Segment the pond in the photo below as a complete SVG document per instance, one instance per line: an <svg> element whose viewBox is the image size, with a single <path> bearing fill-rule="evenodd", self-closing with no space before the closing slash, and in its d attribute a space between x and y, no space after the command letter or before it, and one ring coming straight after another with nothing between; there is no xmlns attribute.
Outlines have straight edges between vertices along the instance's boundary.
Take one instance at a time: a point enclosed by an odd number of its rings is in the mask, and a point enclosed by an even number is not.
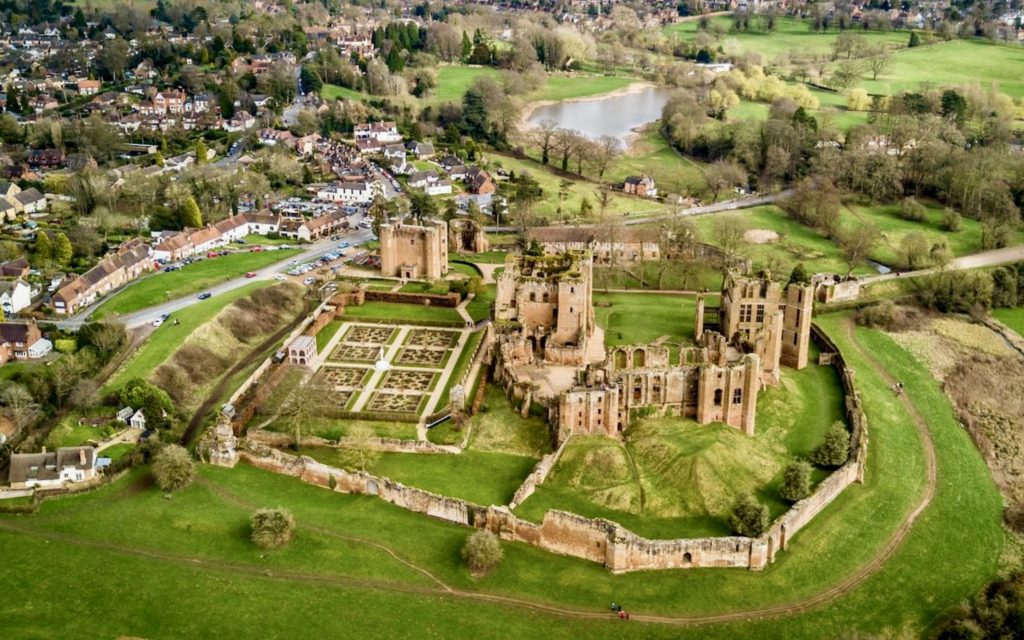
<svg viewBox="0 0 1024 640"><path fill-rule="evenodd" d="M544 105L537 108L529 115L527 122L531 125L537 125L546 120L554 121L558 128L575 129L588 138L595 139L605 135L615 136L625 146L634 130L660 118L664 106L669 99L670 89L649 86L639 91Z"/></svg>

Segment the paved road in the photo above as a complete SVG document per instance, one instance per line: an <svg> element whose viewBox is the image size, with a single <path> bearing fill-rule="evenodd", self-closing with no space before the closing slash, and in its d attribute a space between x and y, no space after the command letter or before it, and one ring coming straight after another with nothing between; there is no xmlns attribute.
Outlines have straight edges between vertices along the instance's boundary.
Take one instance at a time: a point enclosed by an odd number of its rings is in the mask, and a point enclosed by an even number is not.
<svg viewBox="0 0 1024 640"><path fill-rule="evenodd" d="M746 197L723 201L707 205L682 209L669 213L664 213L625 218L623 224L627 226L646 224L672 218L697 216L729 211L733 211L772 203L776 201L790 197L793 193L793 189L789 189L769 194ZM517 232L517 227L511 226L489 226L484 229L489 232ZM587 228L599 226L595 224L582 224L577 226L581 228Z"/></svg>
<svg viewBox="0 0 1024 640"><path fill-rule="evenodd" d="M287 258L256 271L256 277L252 278L239 277L214 286L206 290L215 296L229 292L256 281L270 279L283 271L290 261L308 262L336 248L340 241L325 239L304 247L301 253ZM121 316L118 320L130 329L149 324L161 316L181 311L199 302L197 295L190 295L173 300L132 313ZM372 238L372 232L358 227L342 234L342 240L349 242L354 247L365 243ZM85 318L95 309L95 305L67 320L57 321L56 325L63 330L75 331L86 322ZM150 277L160 277L158 273Z"/></svg>
<svg viewBox="0 0 1024 640"><path fill-rule="evenodd" d="M945 269L971 269L1009 264L1024 261L1024 244L1009 247L981 252L953 259ZM865 277L860 279L862 286L890 280L927 275L941 270L937 268L931 268L908 272L894 272Z"/></svg>
<svg viewBox="0 0 1024 640"><path fill-rule="evenodd" d="M301 82L301 62L295 66L294 74L296 85L296 92L294 100L282 113L282 122L286 128L290 127L297 122L297 118L302 109L305 105L305 97L303 94Z"/></svg>

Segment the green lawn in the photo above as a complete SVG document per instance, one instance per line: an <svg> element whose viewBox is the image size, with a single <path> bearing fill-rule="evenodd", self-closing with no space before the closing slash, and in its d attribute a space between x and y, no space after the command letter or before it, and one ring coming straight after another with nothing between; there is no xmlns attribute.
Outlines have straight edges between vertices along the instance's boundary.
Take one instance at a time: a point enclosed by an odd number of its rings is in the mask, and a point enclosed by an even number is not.
<svg viewBox="0 0 1024 640"><path fill-rule="evenodd" d="M481 264L504 264L508 252L504 251L494 251L464 254L460 253L454 253L450 254L450 259L456 259L468 262Z"/></svg>
<svg viewBox="0 0 1024 640"><path fill-rule="evenodd" d="M1019 335L1024 337L1024 306L1020 306L1013 308L1003 308L993 309L991 313L994 318L1005 324Z"/></svg>
<svg viewBox="0 0 1024 640"><path fill-rule="evenodd" d="M337 85L329 84L324 84L321 89L320 94L325 99L341 99L353 101L360 101L370 97L368 94Z"/></svg>
<svg viewBox="0 0 1024 640"><path fill-rule="evenodd" d="M469 443L470 449L523 455L538 458L552 450L551 433L545 418L532 416L524 418L512 406L500 384L492 384L487 387L483 404L479 413L471 418L469 422L471 433Z"/></svg>
<svg viewBox="0 0 1024 640"><path fill-rule="evenodd" d="M538 182L544 193L540 200L534 206L534 214L550 221L579 219L580 206L583 198L587 198L592 207L592 215L596 216L599 212L598 202L599 189L597 184L582 180L571 176L564 178L539 162L532 160L524 160L495 152L489 155L492 166L500 166L519 175L527 173ZM643 213L659 213L665 211L669 208L661 204L636 197L612 194L609 199L608 212L626 215ZM565 200L559 201L560 183L563 179L568 182ZM561 215L557 212L561 205Z"/></svg>
<svg viewBox="0 0 1024 640"><path fill-rule="evenodd" d="M549 75L543 87L528 96L530 101L559 101L592 96L619 90L639 81L635 78L616 76L590 75Z"/></svg>
<svg viewBox="0 0 1024 640"><path fill-rule="evenodd" d="M94 319L125 314L204 290L214 285L243 275L289 258L300 252L295 249L259 252L242 251L211 259L207 258L172 272L156 272L131 284L113 295L91 315Z"/></svg>
<svg viewBox="0 0 1024 640"><path fill-rule="evenodd" d="M232 302L251 293L257 289L275 284L271 281L259 281L197 303L186 310L173 314L171 320L156 329L131 357L119 368L103 388L104 393L118 390L128 381L134 378L144 378L174 353L193 332ZM175 319L181 323L176 326Z"/></svg>
<svg viewBox="0 0 1024 640"><path fill-rule="evenodd" d="M318 352L322 352L343 324L343 320L339 319L336 319L331 321L318 332L316 338Z"/></svg>
<svg viewBox="0 0 1024 640"><path fill-rule="evenodd" d="M134 449L134 445L130 443L118 443L103 450L100 454L101 457L110 457L112 462L115 462L128 454Z"/></svg>
<svg viewBox="0 0 1024 640"><path fill-rule="evenodd" d="M459 454L429 454L383 453L366 469L372 474L387 477L407 485L436 493L460 498L485 506L493 504L507 504L522 481L532 470L536 460L531 457L498 453L467 450ZM303 454L325 463L341 467L354 468L350 453L343 449L323 448L303 448Z"/></svg>
<svg viewBox="0 0 1024 640"><path fill-rule="evenodd" d="M496 295L496 285L491 284L484 287L483 291L479 293L467 304L466 311L475 322L488 318L491 312L491 306L494 302Z"/></svg>
<svg viewBox="0 0 1024 640"><path fill-rule="evenodd" d="M666 290L702 290L717 291L721 289L723 278L723 270L702 262L694 265L689 265L673 260L667 261L649 261L617 265L614 269L609 266L594 266L594 289L598 291L605 289Z"/></svg>
<svg viewBox="0 0 1024 640"><path fill-rule="evenodd" d="M815 32L811 30L809 22L804 22L798 19L782 17L777 19L777 29L771 33L751 31L747 32L731 32L732 20L725 16L711 18L712 24L721 28L726 32L721 42L730 51L760 53L769 63L782 54L799 53L831 53L831 46L840 32L834 29L827 32ZM867 31L858 33L863 36L872 44L885 43L892 47L905 46L909 39L909 31ZM678 38L686 42L692 42L697 35L699 25L697 21L686 21L664 27L664 31L671 39Z"/></svg>
<svg viewBox="0 0 1024 640"><path fill-rule="evenodd" d="M464 95L476 79L481 76L497 78L499 74L496 69L489 67L475 67L456 65L441 65L437 71L437 86L428 97L429 102L438 104L448 102L461 103Z"/></svg>
<svg viewBox="0 0 1024 640"><path fill-rule="evenodd" d="M842 418L843 400L839 378L833 367L812 365L800 371L784 369L780 386L766 388L759 397L755 435L750 438L737 429L720 424L699 425L691 419L667 417L642 420L629 427L625 444L602 436L573 439L550 478L517 510L520 515L539 522L547 510L558 509L613 520L641 535L654 538L695 537L730 534L726 516L739 493L752 493L768 505L774 518L789 507L779 494L784 468L794 457L806 457L822 440L831 423ZM828 471L815 470L814 481L821 481Z"/></svg>
<svg viewBox="0 0 1024 640"><path fill-rule="evenodd" d="M894 94L905 90L917 88L926 83L936 86L962 85L980 83L981 87L986 89L994 85L1001 92L1013 97L1024 97L1024 78L1020 71L1024 66L1024 49L1018 46L997 44L980 40L954 40L927 46L900 50L893 57L893 64L876 80L872 81L869 74L864 76L861 85L870 93Z"/></svg>
<svg viewBox="0 0 1024 640"><path fill-rule="evenodd" d="M604 178L608 182L621 182L627 177L633 175L649 175L654 179L660 192L700 197L706 194L707 187L703 174L706 165L681 155L672 149L660 131L660 121L650 124L638 135L631 148L610 165Z"/></svg>
<svg viewBox="0 0 1024 640"><path fill-rule="evenodd" d="M693 221L703 241L717 245L716 226L720 220L730 219L735 220L746 230L762 229L776 232L779 237L778 241L763 244L741 243L739 254L752 260L755 265L762 266L775 265L775 271L788 274L797 263L803 262L809 273L823 272L846 273L848 269L837 246L832 241L809 228L788 218L781 209L772 204L728 213L721 213L710 216L696 216ZM854 274L871 274L876 272L870 267L862 264L854 270Z"/></svg>
<svg viewBox="0 0 1024 640"><path fill-rule="evenodd" d="M984 465L935 382L914 358L882 334L857 328L857 341L907 386L908 396L928 422L937 453L938 485L933 501L882 569L836 601L782 618L756 616L749 621L681 627L570 618L434 592L419 594L395 590L409 585L433 588L436 584L403 561L425 568L453 588L525 598L603 613L612 598L635 612L690 615L747 610L805 599L837 583L873 557L924 492L922 444L904 407L844 333L841 315L820 320L846 354L863 396L870 423L868 470L865 484L851 487L790 542L790 546L767 571L695 570L613 575L595 564L556 555L521 544L504 543L502 566L485 577L473 578L460 563L458 552L469 530L402 510L370 496L344 496L240 465L233 470L200 466L201 482L167 499L137 472L100 491L44 503L36 516L0 516L1 580L21 586L20 597L0 604L7 637L68 637L80 632L80 621L88 615L91 634L107 637L292 637L298 627L307 635L339 636L356 629L365 638L491 637L500 618L502 635L554 638L805 638L919 636L945 612L971 596L995 576L1004 542L1000 499ZM293 512L301 528L289 548L266 554L248 542L247 521L253 508L283 505ZM145 574L147 587L123 598L123 584ZM473 466L465 473L484 473L486 465L468 458ZM60 572L38 571L60 557ZM309 616L310 609L331 609L330 616Z"/></svg>
<svg viewBox="0 0 1024 640"><path fill-rule="evenodd" d="M414 324L418 322L439 322L443 324L456 323L460 326L464 323L462 318L454 308L441 307L407 303L395 303L370 301L358 306L349 306L345 308L344 320L384 320L396 322L408 322Z"/></svg>
<svg viewBox="0 0 1024 640"><path fill-rule="evenodd" d="M605 330L605 345L610 346L629 344L645 344L664 336L673 344L692 343L694 335L695 298L691 296L638 293L594 293L596 323ZM716 304L717 297L709 297L709 304Z"/></svg>
<svg viewBox="0 0 1024 640"><path fill-rule="evenodd" d="M465 345L459 354L445 388L440 397L435 410L439 410L447 405L450 399L450 392L452 387L459 382L466 371L471 365L475 350L483 338L484 330L479 330L469 335ZM468 393L468 388L464 390Z"/></svg>

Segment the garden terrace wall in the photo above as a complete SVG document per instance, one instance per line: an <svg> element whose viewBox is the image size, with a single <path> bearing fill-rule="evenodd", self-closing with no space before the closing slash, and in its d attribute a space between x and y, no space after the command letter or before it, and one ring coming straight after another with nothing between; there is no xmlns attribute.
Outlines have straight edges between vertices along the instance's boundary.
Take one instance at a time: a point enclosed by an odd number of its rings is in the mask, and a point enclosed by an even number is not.
<svg viewBox="0 0 1024 640"><path fill-rule="evenodd" d="M790 539L849 485L863 480L867 449L867 426L859 396L853 384L853 374L835 345L816 325L811 334L839 371L846 394L846 416L851 432L851 455L847 462L817 486L811 496L797 503L773 523L765 534L758 538L734 537L657 540L643 538L614 522L555 510L547 511L539 525L514 515L508 506L483 506L405 486L389 479L331 467L307 457L298 457L248 441L239 453L240 458L258 468L299 478L306 482L345 493L375 495L397 506L464 526L488 529L507 540L527 543L552 552L600 563L616 573L633 571L709 567L763 569L774 560L779 550L787 548ZM516 493L512 504L518 503L553 465L542 460Z"/></svg>
<svg viewBox="0 0 1024 640"><path fill-rule="evenodd" d="M374 437L367 439L367 444L374 450L386 452L434 454L452 454L459 450L433 444L429 441L411 440L406 440L395 438ZM293 445L295 438L289 434L257 429L250 429L246 434L247 439L253 442L272 447L284 447ZM300 438L300 447L316 447L343 448L350 439L344 437L339 440L330 440L315 436L304 436Z"/></svg>

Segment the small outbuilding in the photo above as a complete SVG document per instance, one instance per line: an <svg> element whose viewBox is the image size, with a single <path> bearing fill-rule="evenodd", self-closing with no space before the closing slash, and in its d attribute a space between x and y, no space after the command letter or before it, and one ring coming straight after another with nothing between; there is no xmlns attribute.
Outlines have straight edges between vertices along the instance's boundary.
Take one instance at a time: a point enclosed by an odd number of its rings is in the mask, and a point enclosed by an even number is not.
<svg viewBox="0 0 1024 640"><path fill-rule="evenodd" d="M317 346L315 337L302 335L296 338L291 344L288 351L290 364L305 366L310 366L317 356Z"/></svg>

